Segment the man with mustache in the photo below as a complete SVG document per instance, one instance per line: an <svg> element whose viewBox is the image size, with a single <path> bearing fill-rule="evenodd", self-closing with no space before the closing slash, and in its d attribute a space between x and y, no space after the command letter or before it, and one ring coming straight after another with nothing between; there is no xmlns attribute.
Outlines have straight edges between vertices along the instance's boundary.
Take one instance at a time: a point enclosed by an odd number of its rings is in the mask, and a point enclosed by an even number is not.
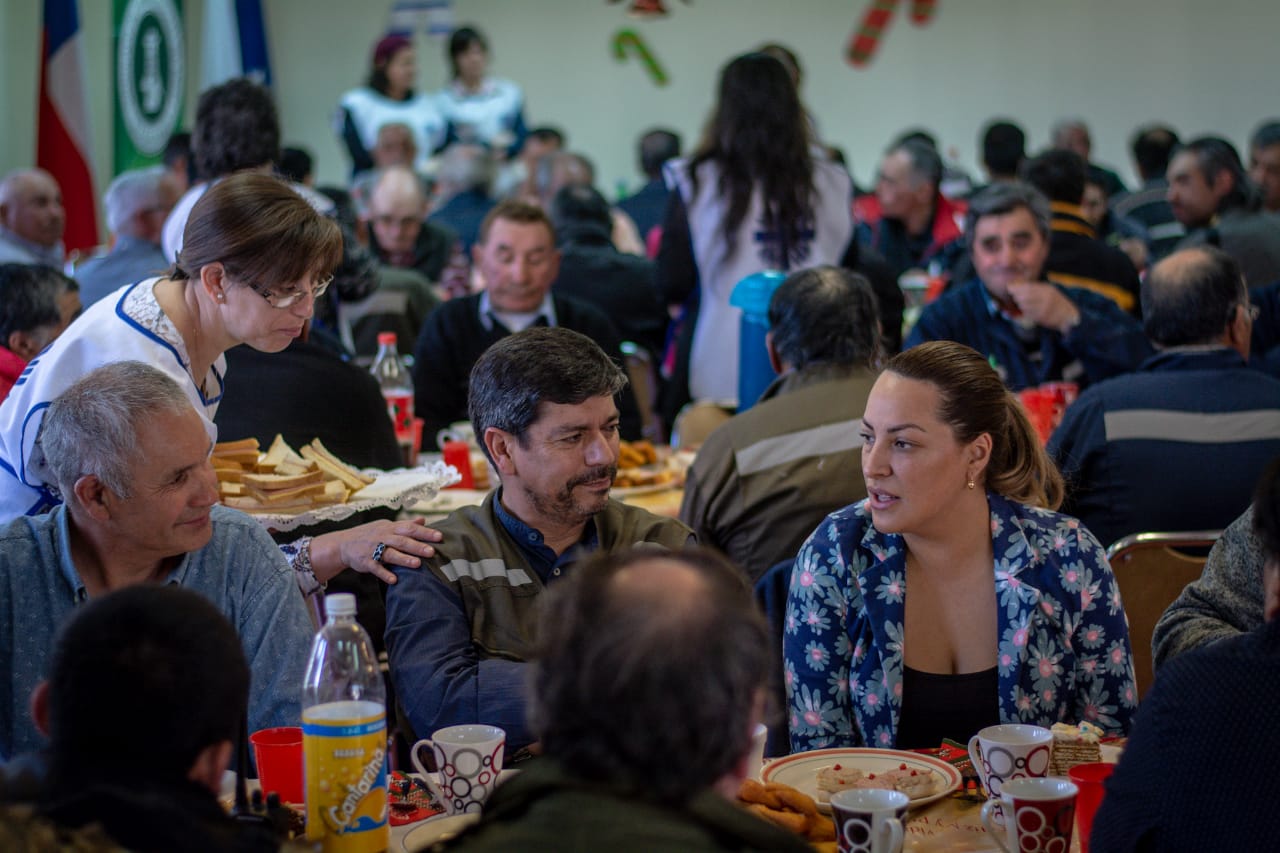
<svg viewBox="0 0 1280 853"><path fill-rule="evenodd" d="M1066 287L1044 280L1043 269L1049 253L1050 204L1043 194L1023 182L992 184L971 200L965 229L976 277L951 288L945 295L925 308L903 349L931 340L948 340L966 344L987 356L1006 384L1014 391L1052 381L1072 381L1082 386L1134 369L1153 352L1139 324L1107 297L1082 288Z"/></svg>
<svg viewBox="0 0 1280 853"><path fill-rule="evenodd" d="M547 587L566 575L584 553L625 549L643 542L674 550L692 542L692 532L683 524L609 499L619 454L619 415L614 396L625 387L626 375L592 339L563 327L534 327L500 339L481 356L470 373L469 413L476 435L502 483L479 507L460 508L437 526L445 538L420 571L398 573L398 583L388 590L386 638L392 677L406 724L421 737L445 725L484 722L505 729L509 751L533 741L525 716L526 663L535 644L538 604Z"/></svg>

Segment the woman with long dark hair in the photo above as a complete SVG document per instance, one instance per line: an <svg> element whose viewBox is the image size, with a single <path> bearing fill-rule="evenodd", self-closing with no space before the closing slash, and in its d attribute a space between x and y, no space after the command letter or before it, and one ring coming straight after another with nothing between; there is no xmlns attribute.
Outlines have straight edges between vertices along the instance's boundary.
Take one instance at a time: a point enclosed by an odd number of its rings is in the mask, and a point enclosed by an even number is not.
<svg viewBox="0 0 1280 853"><path fill-rule="evenodd" d="M789 270L825 264L839 264L854 233L850 206L852 183L847 171L815 152L794 83L781 61L760 52L734 58L721 72L718 98L701 141L691 159L670 161L665 167L668 183L674 186L659 255L659 281L668 304L687 303L696 291L697 319L679 340L677 369L670 395L676 402L687 399L737 400L740 309L728 305L732 288L744 277L765 270Z"/></svg>
<svg viewBox="0 0 1280 853"><path fill-rule="evenodd" d="M410 128L417 151L413 166L419 171L423 170L432 154L442 145L445 135L445 120L433 95L414 92L416 73L415 51L411 40L404 35L392 34L381 39L374 47L367 85L346 92L339 105L338 130L352 162L352 174L373 168L375 164L372 155L381 128L386 125L400 124Z"/></svg>

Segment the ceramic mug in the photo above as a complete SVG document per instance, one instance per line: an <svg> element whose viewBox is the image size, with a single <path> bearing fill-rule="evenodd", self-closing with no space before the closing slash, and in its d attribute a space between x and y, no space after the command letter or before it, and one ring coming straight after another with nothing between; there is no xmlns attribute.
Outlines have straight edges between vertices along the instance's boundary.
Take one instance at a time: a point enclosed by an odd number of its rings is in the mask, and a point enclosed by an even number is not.
<svg viewBox="0 0 1280 853"><path fill-rule="evenodd" d="M449 814L478 813L496 784L503 762L505 742L505 731L499 727L477 724L452 726L435 731L431 738L417 741L409 751L412 763ZM439 774L438 785L420 761L418 751L424 747L431 747Z"/></svg>
<svg viewBox="0 0 1280 853"><path fill-rule="evenodd" d="M479 447L473 426L469 421L457 421L438 431L436 435L436 443L442 451L446 442L453 441L465 442L470 448L478 450Z"/></svg>
<svg viewBox="0 0 1280 853"><path fill-rule="evenodd" d="M973 765L990 799L999 799L1004 784L1013 779L1044 777L1049 770L1053 736L1049 729L1037 726L1021 724L1004 724L984 728L969 740L968 751Z"/></svg>
<svg viewBox="0 0 1280 853"><path fill-rule="evenodd" d="M1075 783L1055 778L1020 778L1007 781L999 800L988 800L981 809L982 824L1005 853L1068 853L1071 846L1077 791ZM1001 813L1001 824L994 824L995 812Z"/></svg>
<svg viewBox="0 0 1280 853"><path fill-rule="evenodd" d="M832 794L830 803L836 828L837 841L839 853L898 853L903 849L904 837L903 823L910 799L902 792L884 789L846 789Z"/></svg>

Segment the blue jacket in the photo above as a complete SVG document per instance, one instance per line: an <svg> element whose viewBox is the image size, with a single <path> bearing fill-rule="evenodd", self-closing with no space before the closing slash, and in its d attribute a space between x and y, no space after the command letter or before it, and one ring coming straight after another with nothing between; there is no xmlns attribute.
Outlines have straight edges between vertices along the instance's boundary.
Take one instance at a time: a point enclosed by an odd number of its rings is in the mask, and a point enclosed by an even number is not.
<svg viewBox="0 0 1280 853"><path fill-rule="evenodd" d="M1089 846L1094 853L1141 850L1166 851L1259 851L1276 849L1275 733L1280 727L1280 621L1277 617L1253 632L1180 655L1161 669L1136 718L1133 733L1112 777L1106 781L1104 799L1092 825Z"/></svg>
<svg viewBox="0 0 1280 853"><path fill-rule="evenodd" d="M1007 385L1015 391L1057 380L1075 381L1081 386L1136 369L1153 352L1139 324L1106 297L1080 288L1059 287L1082 313L1080 323L1065 336L1053 330L1039 329L1040 359L1038 364L1029 358L1012 324L991 306L984 284L976 278L951 290L925 308L904 345L904 350L930 340L950 340L968 345L991 359Z"/></svg>
<svg viewBox="0 0 1280 853"><path fill-rule="evenodd" d="M1040 725L1087 720L1116 735L1127 732L1137 701L1127 625L1118 590L1101 546L1076 519L1016 503L988 492L994 559L992 582L998 605L999 721ZM864 501L830 514L800 549L792 573L782 642L792 751L848 746L895 747L901 711L907 554L901 535L878 532Z"/></svg>
<svg viewBox="0 0 1280 853"><path fill-rule="evenodd" d="M1066 477L1069 503L1065 510L1081 519L1102 543L1111 543L1132 532L1223 529L1248 507L1258 474L1269 460L1280 454L1280 381L1248 367L1237 351L1225 347L1206 351L1166 351L1146 361L1138 372L1111 379L1089 388L1066 412L1047 449Z"/></svg>

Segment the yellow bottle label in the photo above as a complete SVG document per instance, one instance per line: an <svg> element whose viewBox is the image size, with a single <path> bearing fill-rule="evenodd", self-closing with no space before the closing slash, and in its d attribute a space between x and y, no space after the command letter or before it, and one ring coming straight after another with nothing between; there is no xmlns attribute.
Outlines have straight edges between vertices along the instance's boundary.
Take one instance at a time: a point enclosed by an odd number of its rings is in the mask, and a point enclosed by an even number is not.
<svg viewBox="0 0 1280 853"><path fill-rule="evenodd" d="M386 717L383 705L366 701L344 701L313 706L302 713L306 782L307 840L321 841L324 853L375 853L386 850L389 842L386 776Z"/></svg>

